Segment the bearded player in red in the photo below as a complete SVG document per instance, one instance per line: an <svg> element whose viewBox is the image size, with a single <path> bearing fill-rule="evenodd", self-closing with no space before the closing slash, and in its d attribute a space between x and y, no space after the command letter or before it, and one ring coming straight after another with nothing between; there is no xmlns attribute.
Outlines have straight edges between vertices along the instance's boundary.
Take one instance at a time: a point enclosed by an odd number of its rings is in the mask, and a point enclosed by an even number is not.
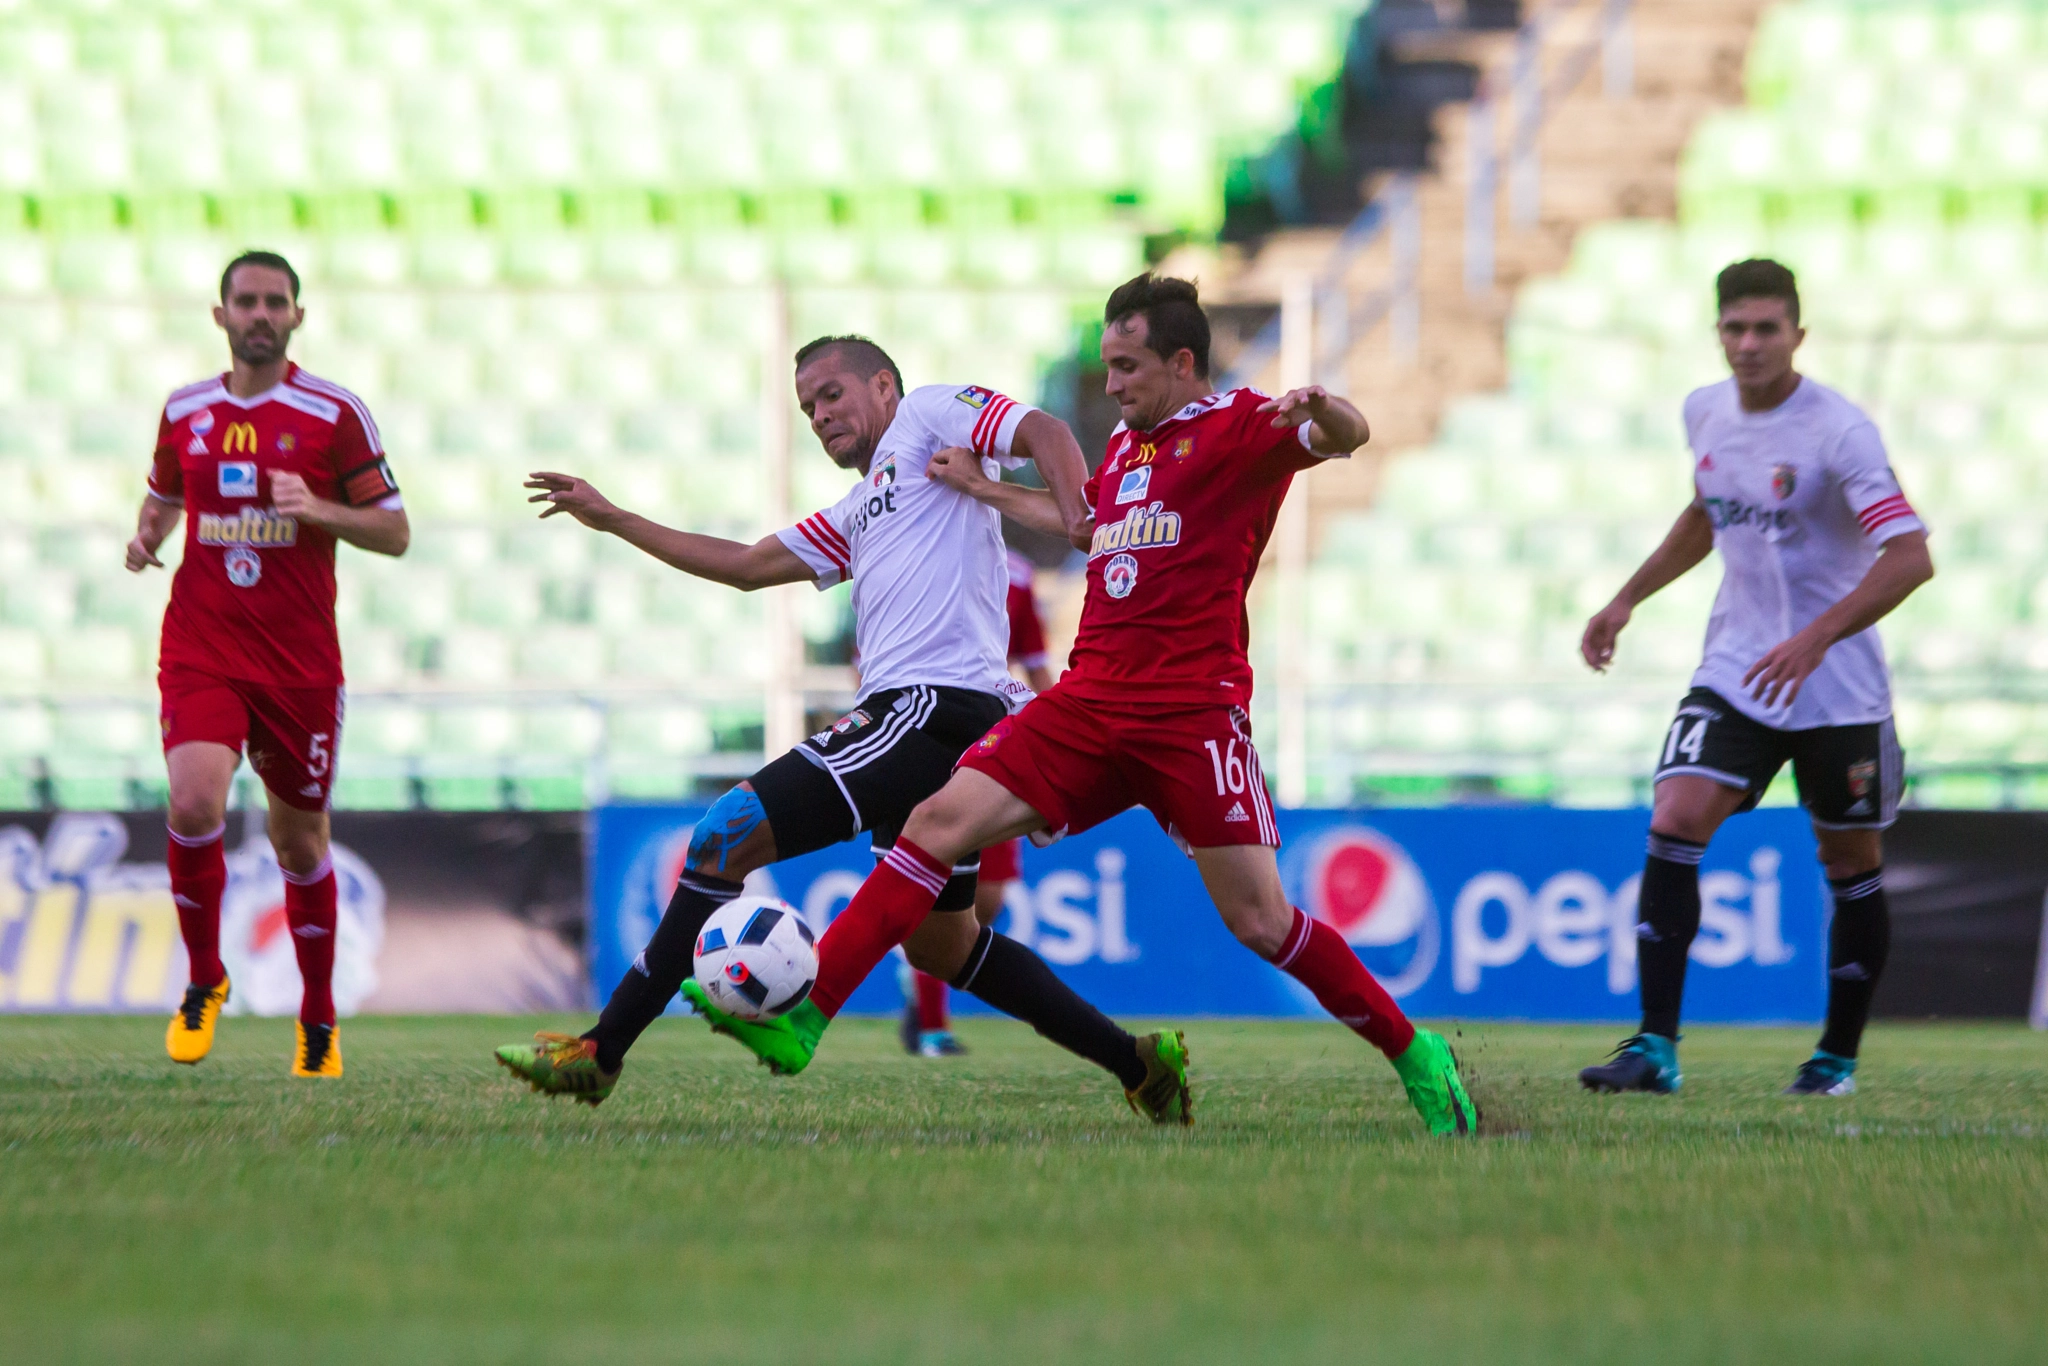
<svg viewBox="0 0 2048 1366"><path fill-rule="evenodd" d="M1101 353L1123 419L1086 494L1095 513L1084 610L1069 669L1059 682L966 751L948 785L915 809L893 849L818 943L820 968L808 1006L786 1018L812 1040L888 950L922 922L954 863L1005 838L1073 834L1142 804L1191 855L1218 910L1239 941L1303 983L1330 1012L1390 1058L1432 1134L1470 1134L1477 1120L1446 1042L1410 1022L1337 933L1289 904L1277 869L1278 832L1250 733L1247 592L1292 477L1324 459L1347 455L1368 439L1367 423L1354 406L1311 385L1273 400L1247 388L1217 394L1208 380L1210 328L1191 282L1145 276L1122 285L1108 299ZM940 454L930 472L1028 526L1061 532L1058 514L1044 493L989 481L969 461Z"/></svg>
<svg viewBox="0 0 2048 1366"><path fill-rule="evenodd" d="M303 320L297 274L280 255L250 251L228 264L213 317L227 335L233 366L226 374L177 389L165 405L137 533L126 549L128 570L162 567L156 553L183 513L188 518L185 546L164 619L160 656L161 724L168 768L171 888L190 962L190 982L166 1035L171 1059L195 1064L207 1055L230 984L218 951L226 807L243 750L269 792L268 832L285 880L285 910L304 986L290 1075L339 1078L342 1065L331 990L338 894L329 852L329 805L344 708L343 676L334 614L336 541L397 557L408 547L409 525L369 410L355 394L300 370L285 357L290 336Z"/></svg>

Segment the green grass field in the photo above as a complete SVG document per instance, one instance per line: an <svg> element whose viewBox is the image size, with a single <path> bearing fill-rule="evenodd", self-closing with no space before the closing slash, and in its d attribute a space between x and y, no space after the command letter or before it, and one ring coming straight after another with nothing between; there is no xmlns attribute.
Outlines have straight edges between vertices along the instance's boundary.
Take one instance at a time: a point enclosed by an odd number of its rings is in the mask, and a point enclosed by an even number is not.
<svg viewBox="0 0 2048 1366"><path fill-rule="evenodd" d="M194 1070L168 1064L153 1019L11 1017L0 1028L0 1361L55 1362L1229 1362L2040 1362L2048 1357L2048 1037L2006 1027L1885 1027L1872 1032L1859 1097L1791 1102L1775 1094L1811 1042L1807 1032L1699 1029L1687 1040L1682 1098L1588 1098L1572 1075L1613 1043L1613 1029L1475 1026L1458 1038L1491 1132L1464 1144L1424 1139L1388 1068L1336 1026L1199 1021L1189 1029L1199 1089L1196 1128L1158 1132L1136 1121L1107 1081L1009 1023L967 1023L972 1057L941 1063L904 1058L885 1024L847 1021L808 1076L777 1082L691 1022L665 1021L641 1045L616 1096L598 1111L533 1096L490 1063L489 1046L530 1032L535 1020L367 1019L345 1025L346 1080L313 1084L284 1077L290 1022L227 1020L214 1058Z"/></svg>

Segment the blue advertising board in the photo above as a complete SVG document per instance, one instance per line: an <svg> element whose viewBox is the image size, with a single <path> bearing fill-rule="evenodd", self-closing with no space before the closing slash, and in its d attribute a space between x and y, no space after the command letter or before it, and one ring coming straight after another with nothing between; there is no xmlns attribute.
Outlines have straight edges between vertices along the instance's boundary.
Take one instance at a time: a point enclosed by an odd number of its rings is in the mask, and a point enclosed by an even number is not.
<svg viewBox="0 0 2048 1366"><path fill-rule="evenodd" d="M1636 1017L1636 900L1649 812L1466 807L1458 810L1280 811L1282 877L1294 902L1339 930L1409 1012L1420 1016L1622 1022ZM1044 849L1027 849L998 928L1030 945L1079 991L1111 1015L1313 1016L1321 1010L1303 988L1238 945L1210 905L1194 866L1141 810ZM1701 869L1702 927L1691 953L1685 1016L1691 1022L1813 1022L1824 1011L1826 902L1805 812L1780 807L1736 817L1716 836ZM592 813L590 959L595 997L603 1001L651 933L670 895L698 809L624 806ZM873 867L865 836L858 841L779 864L750 878L750 890L779 895L821 932ZM882 1013L901 1007L896 975L886 964L850 999L848 1011ZM980 1006L961 995L956 1008L969 1013Z"/></svg>

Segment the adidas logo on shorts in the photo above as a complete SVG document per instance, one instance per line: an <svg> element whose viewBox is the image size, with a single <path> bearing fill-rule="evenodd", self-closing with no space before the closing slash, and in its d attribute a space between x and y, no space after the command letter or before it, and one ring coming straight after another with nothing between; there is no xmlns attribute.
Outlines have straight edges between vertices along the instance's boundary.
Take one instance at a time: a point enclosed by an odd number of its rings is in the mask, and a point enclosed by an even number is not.
<svg viewBox="0 0 2048 1366"><path fill-rule="evenodd" d="M1250 818L1241 802L1234 802L1224 819L1226 823L1248 822Z"/></svg>

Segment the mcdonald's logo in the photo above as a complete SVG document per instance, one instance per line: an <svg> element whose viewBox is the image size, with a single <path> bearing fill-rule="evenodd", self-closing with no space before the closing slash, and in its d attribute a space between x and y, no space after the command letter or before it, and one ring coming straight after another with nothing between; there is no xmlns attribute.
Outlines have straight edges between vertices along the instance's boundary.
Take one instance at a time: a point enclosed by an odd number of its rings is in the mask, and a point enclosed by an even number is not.
<svg viewBox="0 0 2048 1366"><path fill-rule="evenodd" d="M254 455L257 450L257 433L253 424L246 422L236 422L229 425L224 435L222 451L223 455Z"/></svg>

